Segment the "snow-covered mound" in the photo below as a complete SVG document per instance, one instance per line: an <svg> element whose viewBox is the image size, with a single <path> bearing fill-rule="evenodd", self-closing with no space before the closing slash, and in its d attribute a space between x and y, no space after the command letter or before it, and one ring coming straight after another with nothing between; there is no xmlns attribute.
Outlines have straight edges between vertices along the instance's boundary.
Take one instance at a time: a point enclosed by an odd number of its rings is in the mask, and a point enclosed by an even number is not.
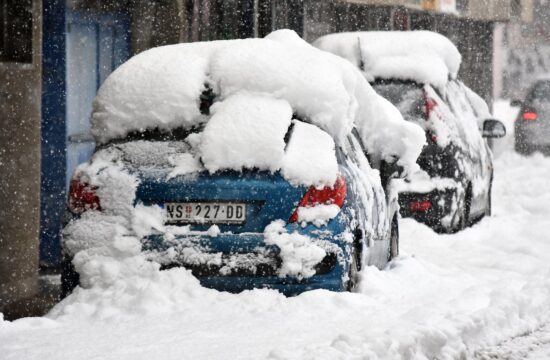
<svg viewBox="0 0 550 360"><path fill-rule="evenodd" d="M92 131L98 143L105 143L113 139L122 138L131 132L151 129L170 130L176 128L188 128L206 123L205 134L209 127L216 128L237 126L229 132L233 144L263 143L264 138L253 141L254 131L264 126L275 129L274 135L280 134L283 124L275 125L273 121L289 122L288 112L330 133L336 144L356 126L371 154L380 159L397 158L406 169L414 165L424 143L424 133L416 126L407 122L375 93L356 68L341 58L314 48L289 30L280 30L269 35L264 39L251 39L171 45L152 49L135 56L110 75L99 90L92 115ZM263 160L238 157L224 164L220 164L220 139L214 139L199 147L207 170L215 171L225 166L236 169L259 163L273 172L281 166L281 148L274 149L277 143L268 141L270 148L261 149L259 153L274 152L270 157ZM201 99L209 90L214 96L211 116L208 111L201 111ZM251 110L247 118L235 118L247 111L247 100ZM242 152L249 154L259 149L255 147ZM250 126L248 131L237 131L244 126ZM233 97L239 97L239 107ZM242 160L248 163L234 163Z"/></svg>
<svg viewBox="0 0 550 360"><path fill-rule="evenodd" d="M359 32L337 33L324 36L314 41L314 46L342 57L350 61L358 67L362 69L368 81L372 81L378 78L389 78L415 81L440 87L444 86L449 78L456 78L461 64L461 56L455 45L447 38L439 34L428 31L412 31L400 32L396 31L382 32Z"/></svg>

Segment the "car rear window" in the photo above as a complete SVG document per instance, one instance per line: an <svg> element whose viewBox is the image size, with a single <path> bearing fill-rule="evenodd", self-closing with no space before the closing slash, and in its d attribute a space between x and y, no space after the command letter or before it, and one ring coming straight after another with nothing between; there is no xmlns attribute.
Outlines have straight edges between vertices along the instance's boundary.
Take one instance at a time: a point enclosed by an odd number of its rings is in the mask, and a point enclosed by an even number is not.
<svg viewBox="0 0 550 360"><path fill-rule="evenodd" d="M398 108L406 120L412 121L422 118L423 114L423 96L422 87L418 84L414 82L394 81L374 82L373 87L376 92L391 102L395 106Z"/></svg>

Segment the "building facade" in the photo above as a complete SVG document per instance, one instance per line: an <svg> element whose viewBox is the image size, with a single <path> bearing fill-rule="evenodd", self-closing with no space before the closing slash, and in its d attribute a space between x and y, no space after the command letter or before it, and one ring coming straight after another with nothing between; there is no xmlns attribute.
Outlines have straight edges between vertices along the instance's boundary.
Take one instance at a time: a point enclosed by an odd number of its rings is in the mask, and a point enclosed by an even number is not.
<svg viewBox="0 0 550 360"><path fill-rule="evenodd" d="M1 0L0 5L0 26L2 27L0 43L0 177L2 181L0 188L0 310L14 301L34 296L38 290L38 266L40 187L41 71L41 10L41 2L29 0L11 1Z"/></svg>
<svg viewBox="0 0 550 360"><path fill-rule="evenodd" d="M497 79L498 83L495 93L496 96L513 99L522 99L530 85L541 75L550 73L550 2L545 0L515 0L510 22L497 28L500 39L500 44L497 66L501 68L501 78Z"/></svg>

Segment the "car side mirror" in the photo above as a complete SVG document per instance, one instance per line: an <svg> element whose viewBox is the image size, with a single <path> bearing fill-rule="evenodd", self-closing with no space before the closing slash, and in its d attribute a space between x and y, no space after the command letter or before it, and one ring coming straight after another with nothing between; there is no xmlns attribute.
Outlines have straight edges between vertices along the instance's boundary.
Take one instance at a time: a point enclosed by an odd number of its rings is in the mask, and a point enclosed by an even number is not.
<svg viewBox="0 0 550 360"><path fill-rule="evenodd" d="M506 129L504 125L501 121L494 119L488 119L483 122L483 125L482 136L488 138L500 138L505 136L506 134Z"/></svg>
<svg viewBox="0 0 550 360"><path fill-rule="evenodd" d="M521 107L522 105L522 101L520 100L515 99L510 102L510 106L515 107Z"/></svg>
<svg viewBox="0 0 550 360"><path fill-rule="evenodd" d="M385 188L388 183L392 179L404 178L406 174L403 166L399 165L397 159L390 162L382 160L380 164L380 174L383 187Z"/></svg>

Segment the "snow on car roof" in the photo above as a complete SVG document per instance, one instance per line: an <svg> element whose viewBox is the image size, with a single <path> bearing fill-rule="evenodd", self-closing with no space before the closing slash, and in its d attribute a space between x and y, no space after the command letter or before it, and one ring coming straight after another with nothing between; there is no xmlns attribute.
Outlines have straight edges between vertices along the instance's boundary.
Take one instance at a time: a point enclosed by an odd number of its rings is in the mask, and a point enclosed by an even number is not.
<svg viewBox="0 0 550 360"><path fill-rule="evenodd" d="M201 98L210 88L214 96L213 118L223 119L227 126L234 125L230 115L221 113L235 111L235 106L218 106L236 96L240 96L239 104L245 104L247 96L251 106L261 94L287 103L294 114L326 131L338 143L356 126L371 153L378 158L398 158L404 167L413 167L424 143L424 135L420 128L405 121L397 111L392 111L363 78L357 69L341 58L314 48L290 30L279 30L262 39L231 40L180 44L160 47L146 51L132 58L112 73L101 87L95 100L91 121L93 134L98 143L105 143L113 139L123 138L130 132L151 129L169 130L182 127L189 128L206 122L205 133L208 129L211 116L207 111L201 111ZM256 111L257 121L272 124L273 116L267 111ZM207 170L214 171L223 167L217 160L206 161ZM202 155L219 153L218 149L207 149L202 145ZM273 172L274 166L248 159L249 164L262 164ZM247 141L234 141L247 147ZM288 117L282 116L281 121L289 123ZM241 135L250 137L250 131L245 131ZM264 106L273 102L263 101ZM219 145L220 141L209 141ZM274 156L276 162L280 157Z"/></svg>
<svg viewBox="0 0 550 360"><path fill-rule="evenodd" d="M448 39L442 35L428 31L376 31L374 32L357 32L337 33L324 36L314 41L314 46L342 57L350 61L362 70L368 81L372 81L379 78L385 79L394 78L392 79L412 80L417 82L441 87L445 85L449 78L456 78L461 64L461 56L455 45Z"/></svg>

